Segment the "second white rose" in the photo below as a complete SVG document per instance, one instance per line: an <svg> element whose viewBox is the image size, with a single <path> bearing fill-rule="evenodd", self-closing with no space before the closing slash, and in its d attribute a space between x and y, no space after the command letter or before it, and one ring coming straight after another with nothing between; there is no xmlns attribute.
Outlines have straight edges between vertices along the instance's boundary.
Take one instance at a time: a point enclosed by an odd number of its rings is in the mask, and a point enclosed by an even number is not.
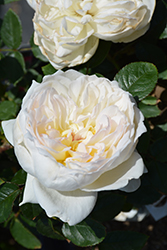
<svg viewBox="0 0 167 250"><path fill-rule="evenodd" d="M40 48L42 52L56 69L60 69L67 66L69 67L84 63L92 57L96 50L100 39L116 42L131 42L144 34L148 30L155 6L156 0L82 0L84 1L78 0L39 0L41 1L33 0L27 0L30 5L35 9L34 23L35 35L34 41Z"/></svg>

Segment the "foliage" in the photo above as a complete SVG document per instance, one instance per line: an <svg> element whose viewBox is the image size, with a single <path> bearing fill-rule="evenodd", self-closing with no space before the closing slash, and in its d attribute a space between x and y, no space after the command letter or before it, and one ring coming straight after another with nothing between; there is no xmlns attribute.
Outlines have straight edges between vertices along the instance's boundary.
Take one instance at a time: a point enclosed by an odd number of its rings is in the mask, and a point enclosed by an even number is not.
<svg viewBox="0 0 167 250"><path fill-rule="evenodd" d="M108 191L100 193L96 205L94 209L87 219L75 226L71 226L62 222L55 218L48 218L43 210L36 204L26 204L19 208L19 206L25 182L26 174L20 167L14 155L13 150L6 140L1 127L0 132L0 159L1 163L0 174L0 219L1 227L10 230L13 237L20 245L29 249L38 249L42 247L39 239L39 235L43 235L54 239L63 240L67 239L76 245L82 247L98 245L100 250L114 249L119 250L140 250L147 241L147 236L135 232L125 231L117 231L107 232L106 226L105 222L110 221L121 211L126 211L134 206L138 208L147 204L151 204L159 199L163 194L167 195L167 184L166 180L167 172L167 75L167 63L166 59L167 49L167 3L163 0L159 0L151 23L151 27L145 35L133 42L127 44L119 43L115 44L110 42L100 41L99 47L95 54L87 63L75 67L76 70L86 74L96 74L99 76L105 76L111 80L116 79L121 87L132 94L136 100L138 106L145 117L145 122L148 129L147 133L142 135L136 148L142 156L148 171L141 179L141 186L137 191L128 194L120 191ZM22 26L18 16L10 8L0 23L0 121L15 118L19 111L22 100L33 79L40 82L43 76L54 73L55 70L43 55L31 39L29 48L21 48L22 34ZM0 1L0 4L5 4L13 1L12 0Z"/></svg>

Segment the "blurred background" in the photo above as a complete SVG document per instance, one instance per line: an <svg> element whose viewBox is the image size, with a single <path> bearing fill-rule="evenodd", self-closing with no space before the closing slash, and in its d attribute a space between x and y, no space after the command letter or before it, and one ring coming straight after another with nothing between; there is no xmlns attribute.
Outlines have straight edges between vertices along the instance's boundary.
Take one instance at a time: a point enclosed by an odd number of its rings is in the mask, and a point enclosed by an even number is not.
<svg viewBox="0 0 167 250"><path fill-rule="evenodd" d="M10 3L11 4L0 5L0 18L3 18L5 14L9 8L13 9L14 12L20 17L22 25L23 31L22 43L22 47L27 47L29 42L29 40L33 32L33 27L32 20L34 13L33 9L28 5L27 1L23 0L19 0L21 1Z"/></svg>

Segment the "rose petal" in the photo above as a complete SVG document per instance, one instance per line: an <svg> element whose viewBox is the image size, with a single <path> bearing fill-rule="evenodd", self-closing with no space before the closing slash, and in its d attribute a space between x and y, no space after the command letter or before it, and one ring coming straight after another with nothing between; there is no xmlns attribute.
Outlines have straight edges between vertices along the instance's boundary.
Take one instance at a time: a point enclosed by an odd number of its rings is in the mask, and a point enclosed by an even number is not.
<svg viewBox="0 0 167 250"><path fill-rule="evenodd" d="M13 137L13 133L14 125L16 121L16 119L12 119L7 121L2 121L2 126L5 136L9 142L13 145L14 145Z"/></svg>
<svg viewBox="0 0 167 250"><path fill-rule="evenodd" d="M33 183L34 177L29 174L27 174L27 177L25 186L24 190L23 199L21 203L18 205L20 206L26 203L38 203L38 201L37 201L33 186Z"/></svg>
<svg viewBox="0 0 167 250"><path fill-rule="evenodd" d="M128 180L134 179L138 179L142 174L144 170L144 164L142 159L140 155L136 152L134 152L129 159L121 164L115 168L102 174L96 181L89 185L81 189L84 191L93 191L112 190L119 189L127 185L128 184Z"/></svg>
<svg viewBox="0 0 167 250"><path fill-rule="evenodd" d="M119 190L127 192L132 192L136 191L139 187L141 183L140 179L134 179L130 180L128 184L124 187Z"/></svg>
<svg viewBox="0 0 167 250"><path fill-rule="evenodd" d="M77 224L90 214L96 202L97 197L97 193L95 192L86 192L79 190L77 190L69 192L62 192L51 189L45 187L35 178L34 177L33 185L36 197L37 197L38 202L41 206L46 212L49 217L59 217L62 221L67 222L70 226Z"/></svg>

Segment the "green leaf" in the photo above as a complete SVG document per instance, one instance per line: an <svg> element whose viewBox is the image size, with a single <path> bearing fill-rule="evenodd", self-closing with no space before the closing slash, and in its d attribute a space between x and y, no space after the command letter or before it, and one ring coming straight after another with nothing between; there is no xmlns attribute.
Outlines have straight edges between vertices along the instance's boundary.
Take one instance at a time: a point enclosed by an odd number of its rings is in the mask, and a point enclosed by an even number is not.
<svg viewBox="0 0 167 250"><path fill-rule="evenodd" d="M20 64L24 72L26 71L25 63L23 55L18 51L12 51L14 52L10 52L8 55L8 56L16 58Z"/></svg>
<svg viewBox="0 0 167 250"><path fill-rule="evenodd" d="M167 136L165 137L164 137L160 139L153 143L150 149L150 151L153 157L157 159L158 161L162 162L166 162L167 160Z"/></svg>
<svg viewBox="0 0 167 250"><path fill-rule="evenodd" d="M0 186L6 182L4 180L0 178Z"/></svg>
<svg viewBox="0 0 167 250"><path fill-rule="evenodd" d="M22 185L25 184L26 178L26 172L22 169L21 169L17 172L16 173L12 179L11 182L12 182L18 185Z"/></svg>
<svg viewBox="0 0 167 250"><path fill-rule="evenodd" d="M166 163L164 163L156 161L153 161L147 166L149 171L148 170L148 175L150 179L150 180L154 186L155 187L160 191L166 194L167 194L167 183L166 179L167 173L167 167Z"/></svg>
<svg viewBox="0 0 167 250"><path fill-rule="evenodd" d="M33 55L38 59L44 62L48 62L48 60L41 52L38 46L34 44L34 36L32 36L30 40L30 44L32 48Z"/></svg>
<svg viewBox="0 0 167 250"><path fill-rule="evenodd" d="M166 132L167 130L167 123L159 125L158 126L159 128Z"/></svg>
<svg viewBox="0 0 167 250"><path fill-rule="evenodd" d="M99 246L99 250L141 250L145 244L148 238L149 237L145 235L137 232L129 231L114 231L108 233L106 238L105 239Z"/></svg>
<svg viewBox="0 0 167 250"><path fill-rule="evenodd" d="M6 46L7 46L10 48L15 49L19 47L22 41L22 28L20 20L18 16L10 9L6 14L3 21L1 31L1 35L2 39Z"/></svg>
<svg viewBox="0 0 167 250"><path fill-rule="evenodd" d="M29 219L33 219L39 215L43 210L42 209L38 204L26 203L27 204L23 204L21 207L21 211L25 217L27 217Z"/></svg>
<svg viewBox="0 0 167 250"><path fill-rule="evenodd" d="M153 64L144 62L136 62L128 65L127 65L119 71L116 75L114 79L118 82L120 87L125 90L130 92L134 97L138 95L139 100L140 100L146 97L154 88L157 82L158 77L158 73L156 68Z"/></svg>
<svg viewBox="0 0 167 250"><path fill-rule="evenodd" d="M8 219L12 210L13 203L16 198L20 192L20 191L17 186L11 183L6 183L3 185L1 185L0 190L0 223L1 223Z"/></svg>
<svg viewBox="0 0 167 250"><path fill-rule="evenodd" d="M49 75L53 74L57 71L50 63L42 67L42 72L43 70L44 75Z"/></svg>
<svg viewBox="0 0 167 250"><path fill-rule="evenodd" d="M64 235L63 237L57 228L57 230L55 229L51 220L52 219L49 219L45 217L43 218L42 218L37 221L37 225L36 226L39 233L45 236L53 239L64 240L65 240Z"/></svg>
<svg viewBox="0 0 167 250"><path fill-rule="evenodd" d="M157 101L156 97L150 96L148 96L142 100L142 104L143 103L147 105L156 105Z"/></svg>
<svg viewBox="0 0 167 250"><path fill-rule="evenodd" d="M164 31L162 33L159 38L162 39L166 39L167 37L167 27L165 27Z"/></svg>
<svg viewBox="0 0 167 250"><path fill-rule="evenodd" d="M21 245L29 249L39 249L41 248L41 244L39 240L20 222L16 217L15 220L11 223L10 230L11 233L14 239Z"/></svg>
<svg viewBox="0 0 167 250"><path fill-rule="evenodd" d="M159 115L161 111L159 110L157 106L155 106L147 105L141 102L140 104L139 102L139 108L142 112L144 116L144 117L148 118L153 117L155 117Z"/></svg>
<svg viewBox="0 0 167 250"><path fill-rule="evenodd" d="M7 120L14 117L16 114L17 109L17 105L14 102L10 101L4 101L0 103L0 120Z"/></svg>
<svg viewBox="0 0 167 250"><path fill-rule="evenodd" d="M159 79L167 80L167 69L159 73Z"/></svg>
<svg viewBox="0 0 167 250"><path fill-rule="evenodd" d="M70 226L66 223L65 222L62 228L62 231L65 237L67 238L75 244L75 245L83 247L90 246L98 244L104 240L105 236L105 227L103 226L99 223L95 221L90 219L86 219L86 220L74 226Z"/></svg>
<svg viewBox="0 0 167 250"><path fill-rule="evenodd" d="M28 72L30 72L32 74L36 81L40 83L42 80L42 75L38 73L39 72L34 69L29 69Z"/></svg>
<svg viewBox="0 0 167 250"><path fill-rule="evenodd" d="M7 4L13 2L20 1L18 0L0 0L0 4Z"/></svg>
<svg viewBox="0 0 167 250"><path fill-rule="evenodd" d="M0 61L0 78L5 79L5 80L8 79L13 83L17 82L23 75L24 73L22 68L20 64L16 58L5 56L7 57L2 58Z"/></svg>
<svg viewBox="0 0 167 250"><path fill-rule="evenodd" d="M122 208L124 205L125 201L125 197L121 195L115 194L111 192L100 192L99 195L96 205L91 214L91 217L96 220L99 221L103 222L114 218L122 209Z"/></svg>
<svg viewBox="0 0 167 250"><path fill-rule="evenodd" d="M110 50L111 44L113 44L109 41L99 40L99 44L97 49L94 55L86 64L88 67L94 68L101 64L104 61Z"/></svg>

